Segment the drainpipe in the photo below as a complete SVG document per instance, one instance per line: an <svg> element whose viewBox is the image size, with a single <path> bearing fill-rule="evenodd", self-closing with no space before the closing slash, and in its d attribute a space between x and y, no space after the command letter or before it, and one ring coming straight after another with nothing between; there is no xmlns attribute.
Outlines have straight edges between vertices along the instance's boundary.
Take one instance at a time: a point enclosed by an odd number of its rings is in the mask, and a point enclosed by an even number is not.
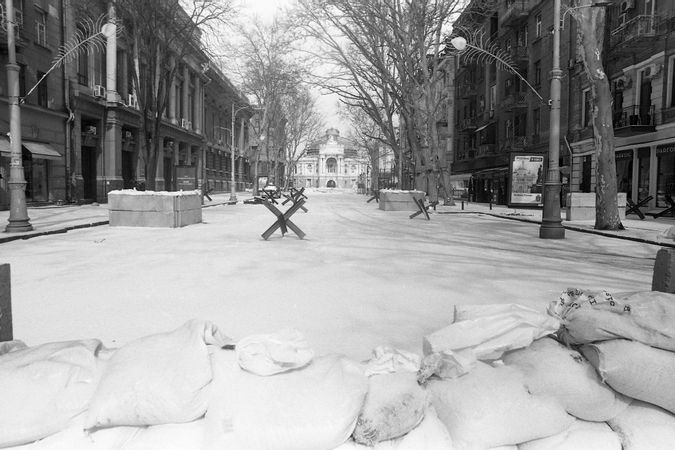
<svg viewBox="0 0 675 450"><path fill-rule="evenodd" d="M68 74L68 64L64 64L62 68L63 94L63 100L65 108L68 112L68 116L64 123L65 143L65 178L66 200L69 204L72 200L74 186L72 184L73 171L72 164L73 159L72 154L75 151L72 148L72 127L75 116L70 104L70 84ZM66 41L67 20L65 11L70 9L70 0L61 0L60 4L61 10L61 44Z"/></svg>

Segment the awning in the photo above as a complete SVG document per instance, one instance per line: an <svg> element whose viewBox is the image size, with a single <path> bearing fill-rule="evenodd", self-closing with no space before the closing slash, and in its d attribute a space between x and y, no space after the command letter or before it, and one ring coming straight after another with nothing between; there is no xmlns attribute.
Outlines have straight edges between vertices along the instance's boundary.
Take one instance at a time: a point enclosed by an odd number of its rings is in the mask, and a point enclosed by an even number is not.
<svg viewBox="0 0 675 450"><path fill-rule="evenodd" d="M61 154L53 148L50 144L27 141L23 141L23 147L31 153L34 158L42 159L57 160L61 160L62 158Z"/></svg>
<svg viewBox="0 0 675 450"><path fill-rule="evenodd" d="M57 151L49 144L30 141L23 141L22 144L24 149L30 152L34 158L42 159L59 160L62 158L61 154ZM6 157L10 157L11 153L11 149L9 139L3 136L4 137L0 137L0 154Z"/></svg>
<svg viewBox="0 0 675 450"><path fill-rule="evenodd" d="M476 129L475 131L476 133L481 131L488 127L490 124L491 123L486 123L488 124L485 124L477 128Z"/></svg>

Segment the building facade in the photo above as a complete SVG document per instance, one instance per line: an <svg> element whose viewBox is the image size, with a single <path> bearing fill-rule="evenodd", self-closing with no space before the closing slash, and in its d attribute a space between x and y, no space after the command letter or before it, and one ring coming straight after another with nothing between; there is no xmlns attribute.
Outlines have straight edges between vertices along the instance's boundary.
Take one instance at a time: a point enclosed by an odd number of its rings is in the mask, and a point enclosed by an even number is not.
<svg viewBox="0 0 675 450"><path fill-rule="evenodd" d="M369 174L367 158L360 156L356 146L347 139L340 137L340 132L336 129L332 128L327 130L324 137L308 145L306 152L298 161L294 170L294 186L299 187L352 189L357 190L359 183L364 181Z"/></svg>
<svg viewBox="0 0 675 450"><path fill-rule="evenodd" d="M92 46L79 52L77 58L50 71L52 62L64 43L71 42L84 20L81 2L49 0L33 1L15 0L18 17L17 61L21 68L20 81L22 97L46 73L50 73L25 100L21 108L24 170L27 182L26 202L106 202L109 190L144 187L146 161L139 157L142 118L138 96L132 84L132 48L120 33L108 33L104 46ZM251 112L240 111L232 128L232 104L247 105L246 100L208 58L205 52L197 45L178 62L177 78L168 89L168 108L161 121L155 190L195 189L207 183L210 189L228 190L231 178L231 147L246 148L248 137L246 122ZM7 138L0 138L0 208L8 208L7 184L9 161L9 146ZM121 26L114 2L101 0L87 3L87 15L107 14L109 27ZM248 163L238 150L235 167L237 188L242 189L248 180ZM7 104L7 77L5 71L0 71L0 104ZM7 36L0 31L0 64L5 67L7 55ZM6 137L9 121L7 107L0 107L0 130Z"/></svg>
<svg viewBox="0 0 675 450"><path fill-rule="evenodd" d="M453 174L470 178L470 195L473 200L507 203L513 175L509 170L513 154L547 155L549 124L550 72L552 65L552 0L507 0L492 10L479 9L485 2L473 2L463 13L455 28L479 28L508 55L522 78L493 64L479 64L460 58L456 74L455 147ZM664 207L664 194L672 189L675 152L675 113L673 86L675 51L672 41L674 27L675 3L655 0L621 0L606 8L605 50L603 58L613 95L615 145L619 191L636 201L653 195L649 208ZM595 188L595 153L590 105L590 87L583 68L575 20L563 10L560 51L560 66L563 71L561 95L560 144L560 160L562 187L561 201L564 205L566 192L592 192Z"/></svg>

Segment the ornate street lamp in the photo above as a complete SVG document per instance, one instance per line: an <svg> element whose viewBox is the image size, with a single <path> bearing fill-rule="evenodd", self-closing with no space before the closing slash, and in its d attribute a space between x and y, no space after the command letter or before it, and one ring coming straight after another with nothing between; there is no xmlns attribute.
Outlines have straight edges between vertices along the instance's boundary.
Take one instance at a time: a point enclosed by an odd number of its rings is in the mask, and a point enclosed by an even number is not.
<svg viewBox="0 0 675 450"><path fill-rule="evenodd" d="M33 229L27 211L25 188L27 183L25 179L22 161L21 116L19 101L20 94L19 89L19 74L20 68L16 62L15 35L15 14L13 0L5 0L6 22L8 53L7 73L8 79L8 97L10 124L9 129L10 153L10 169L8 186L10 193L10 213L5 232L18 232L29 231Z"/></svg>

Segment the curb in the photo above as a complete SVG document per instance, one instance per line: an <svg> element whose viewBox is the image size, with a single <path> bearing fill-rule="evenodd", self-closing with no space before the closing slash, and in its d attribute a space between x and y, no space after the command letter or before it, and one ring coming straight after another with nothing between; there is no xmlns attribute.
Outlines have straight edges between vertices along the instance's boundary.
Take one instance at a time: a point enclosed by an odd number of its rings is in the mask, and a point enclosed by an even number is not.
<svg viewBox="0 0 675 450"><path fill-rule="evenodd" d="M617 234L611 233L601 230L590 229L574 225L566 224L562 223L563 228L573 231L599 235L606 237L614 238L649 244L664 247L675 248L675 243L658 242L653 240L631 236L624 236ZM513 220L541 225L541 220L520 218L515 216L507 216L488 212L478 211L460 211L456 212L443 212L437 214L481 214L503 219Z"/></svg>

